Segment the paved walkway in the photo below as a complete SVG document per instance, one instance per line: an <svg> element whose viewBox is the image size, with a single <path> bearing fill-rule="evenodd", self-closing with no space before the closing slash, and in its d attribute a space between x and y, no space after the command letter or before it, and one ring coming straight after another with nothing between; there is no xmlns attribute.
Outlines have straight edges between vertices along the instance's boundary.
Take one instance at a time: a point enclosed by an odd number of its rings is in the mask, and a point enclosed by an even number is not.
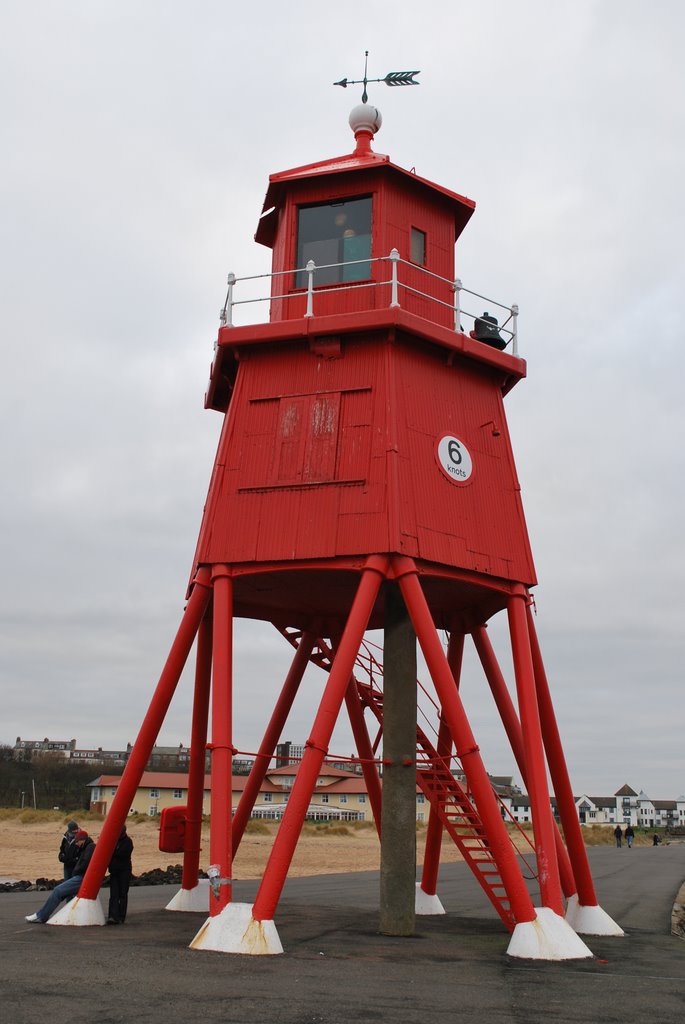
<svg viewBox="0 0 685 1024"><path fill-rule="evenodd" d="M25 924L24 915L38 908L39 893L0 895L0 1002L3 1019L14 1024L62 1024L182 1021L205 1024L367 1024L432 1024L437 1021L486 1024L538 1024L556 1022L681 1024L685 1010L685 942L670 936L671 905L685 876L685 844L658 848L592 848L590 858L602 905L629 933L624 939L589 939L596 960L555 963L516 961L505 956L509 937L463 864L447 865L441 873L440 894L448 913L442 918L418 918L416 938L394 939L377 935L378 873L365 873L290 880L275 918L286 955L259 958L190 951L187 946L204 916L171 913L162 910L176 887L137 888L131 891L129 919L124 928L55 928ZM235 899L251 903L257 883L237 883Z"/></svg>

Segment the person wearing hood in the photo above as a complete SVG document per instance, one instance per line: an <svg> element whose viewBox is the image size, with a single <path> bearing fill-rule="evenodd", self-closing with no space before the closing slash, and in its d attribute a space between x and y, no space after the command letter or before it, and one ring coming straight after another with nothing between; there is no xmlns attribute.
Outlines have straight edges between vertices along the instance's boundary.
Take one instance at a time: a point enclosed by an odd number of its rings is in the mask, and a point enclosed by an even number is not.
<svg viewBox="0 0 685 1024"><path fill-rule="evenodd" d="M53 889L45 903L37 912L26 916L25 920L30 923L46 923L62 901L71 898L77 894L86 871L95 849L95 844L85 830L77 830L74 835L73 844L78 854L74 864L72 876L59 884Z"/></svg>
<svg viewBox="0 0 685 1024"><path fill-rule="evenodd" d="M110 884L110 892L107 925L123 924L126 918L129 886L132 875L132 859L133 843L127 832L126 826L123 826L109 864Z"/></svg>
<svg viewBox="0 0 685 1024"><path fill-rule="evenodd" d="M63 864L64 880L68 879L72 877L74 865L78 856L78 852L74 845L74 835L80 830L77 821L71 820L68 824L60 845L58 856L58 860Z"/></svg>

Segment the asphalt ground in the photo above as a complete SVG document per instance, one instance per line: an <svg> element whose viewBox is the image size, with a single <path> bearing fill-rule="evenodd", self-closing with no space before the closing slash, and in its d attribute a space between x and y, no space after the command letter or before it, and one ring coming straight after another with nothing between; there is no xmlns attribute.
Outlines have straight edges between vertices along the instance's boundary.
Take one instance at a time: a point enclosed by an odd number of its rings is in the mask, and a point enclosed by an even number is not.
<svg viewBox="0 0 685 1024"><path fill-rule="evenodd" d="M124 927L70 928L30 925L23 920L41 904L44 894L24 893L0 895L0 1016L1 1024L115 1022L201 1021L210 1024L347 1024L351 1021L409 1024L443 1021L531 1024L555 1022L679 1022L685 1018L685 942L670 935L671 906L685 877L685 843L656 848L594 848L588 851L601 905L627 932L626 938L588 938L595 959L557 963L515 960L506 956L509 937L463 863L443 867L438 891L448 914L418 919L414 938L389 938L378 934L378 873L369 872L288 880L275 919L285 952L283 956L251 957L188 950L188 944L206 915L170 913L162 909L178 887L168 886L131 889L127 923ZM233 897L239 902L253 902L257 882L236 882Z"/></svg>

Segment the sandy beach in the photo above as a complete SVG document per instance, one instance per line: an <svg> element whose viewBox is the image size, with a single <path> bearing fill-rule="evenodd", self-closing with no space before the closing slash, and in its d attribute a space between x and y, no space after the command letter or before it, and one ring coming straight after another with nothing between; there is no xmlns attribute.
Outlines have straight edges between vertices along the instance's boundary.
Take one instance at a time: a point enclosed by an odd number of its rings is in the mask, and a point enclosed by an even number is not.
<svg viewBox="0 0 685 1024"><path fill-rule="evenodd" d="M59 878L63 873L57 854L67 819L56 812L11 811L0 809L0 878L33 881L37 878ZM379 869L380 864L380 845L372 823L364 823L362 827L351 823L346 825L334 824L328 827L305 824L289 872L292 877ZM182 854L159 851L159 821L153 818L128 819L127 827L134 844L133 866L136 874L182 862ZM249 823L235 859L233 875L236 879L252 879L261 877L278 827L276 823ZM586 845L614 844L611 829L595 828L583 831ZM103 818L74 814L81 825L97 841L103 822ZM527 828L525 834L517 831L512 834L517 849L525 855L531 855L532 832ZM462 857L451 841L443 839L442 862L461 861ZM201 868L207 868L209 853L209 822L204 822L202 836ZM417 828L417 862L422 864L426 835L426 827L420 824ZM635 845L651 845L651 836L641 834L636 836Z"/></svg>
<svg viewBox="0 0 685 1024"><path fill-rule="evenodd" d="M378 838L374 828L355 829L349 826L346 834L336 834L340 827L331 832L305 824L290 870L291 876L298 876L378 869L380 861L380 850ZM61 876L61 866L56 856L65 826L59 821L24 823L2 820L0 824L0 877L33 881L39 877L53 878ZM182 854L160 852L158 845L158 822L151 820L128 823L128 831L134 843L133 872L137 873L182 862ZM246 833L237 854L233 874L236 879L260 878L270 852L277 826L268 823L265 833ZM209 823L203 826L203 848L200 865L206 868L209 854ZM82 824L96 842L103 823L83 820ZM425 828L417 833L418 858L422 860L425 838ZM446 860L461 860L457 850L446 846L444 851Z"/></svg>

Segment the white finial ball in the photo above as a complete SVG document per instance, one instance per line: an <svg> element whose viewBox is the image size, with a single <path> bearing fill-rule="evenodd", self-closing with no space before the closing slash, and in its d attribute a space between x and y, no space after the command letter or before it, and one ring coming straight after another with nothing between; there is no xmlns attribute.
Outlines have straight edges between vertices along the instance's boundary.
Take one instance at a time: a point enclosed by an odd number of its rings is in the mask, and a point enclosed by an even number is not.
<svg viewBox="0 0 685 1024"><path fill-rule="evenodd" d="M382 117L380 111L375 107L368 104L359 104L353 108L349 116L349 124L355 135L360 131L367 131L375 135L380 128L382 123Z"/></svg>

